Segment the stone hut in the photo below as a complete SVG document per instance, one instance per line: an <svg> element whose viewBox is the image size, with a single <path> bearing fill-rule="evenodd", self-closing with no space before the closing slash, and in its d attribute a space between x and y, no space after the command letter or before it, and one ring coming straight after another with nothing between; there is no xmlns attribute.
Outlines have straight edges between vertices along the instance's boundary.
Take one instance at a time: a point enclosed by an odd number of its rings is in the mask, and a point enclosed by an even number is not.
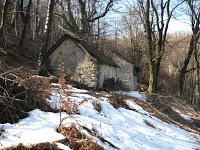
<svg viewBox="0 0 200 150"><path fill-rule="evenodd" d="M133 74L133 64L131 64L114 54L113 57L106 56L95 48L82 41L75 38L71 36L66 34L53 45L49 50L47 59L48 59L49 70L51 73L56 75L57 70L60 63L63 62L65 68L70 74L70 79L88 86L94 88L102 88L104 83L105 79L111 79L120 80L130 90L136 90L136 78Z"/></svg>
<svg viewBox="0 0 200 150"><path fill-rule="evenodd" d="M130 62L124 58L119 54L115 52L112 53L112 58L114 62L115 63L120 67L116 68L117 79L121 81L122 81L122 82L127 88L131 90L135 90L137 87L137 78L135 74L136 74L135 65Z"/></svg>

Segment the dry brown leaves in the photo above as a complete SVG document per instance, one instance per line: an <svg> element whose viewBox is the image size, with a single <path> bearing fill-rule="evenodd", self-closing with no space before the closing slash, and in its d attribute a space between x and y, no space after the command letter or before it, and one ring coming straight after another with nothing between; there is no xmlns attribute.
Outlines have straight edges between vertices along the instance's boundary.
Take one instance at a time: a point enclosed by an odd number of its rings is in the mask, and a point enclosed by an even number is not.
<svg viewBox="0 0 200 150"><path fill-rule="evenodd" d="M150 127L155 128L156 128L152 123L147 120L144 120L143 122Z"/></svg>
<svg viewBox="0 0 200 150"><path fill-rule="evenodd" d="M29 69L23 68L24 69L19 69L15 72L9 73L2 76L0 76L0 122L3 123L9 122L12 123L17 122L18 120L23 118L27 116L27 112L28 112L36 108L40 108L44 111L51 111L51 109L46 100L49 97L50 93L50 84L48 79L35 76L33 76L34 71L30 71Z"/></svg>
<svg viewBox="0 0 200 150"><path fill-rule="evenodd" d="M42 143L34 145L24 146L23 144L19 144L18 146L6 148L3 150L62 150L58 148L56 144L52 143L45 142L47 143Z"/></svg>
<svg viewBox="0 0 200 150"><path fill-rule="evenodd" d="M119 95L114 95L114 94L108 98L108 100L113 107L117 109L120 107L128 109L130 109L130 108L125 101L125 100L130 99L130 97Z"/></svg>
<svg viewBox="0 0 200 150"><path fill-rule="evenodd" d="M101 112L102 108L101 104L99 102L95 101L93 101L92 104L95 110L98 110L96 111Z"/></svg>
<svg viewBox="0 0 200 150"><path fill-rule="evenodd" d="M103 148L96 143L90 139L88 138L80 132L80 129L79 129L73 125L74 126L66 127L62 127L58 130L60 134L61 133L67 140L68 141L69 141L70 148L72 148L74 150L103 150Z"/></svg>

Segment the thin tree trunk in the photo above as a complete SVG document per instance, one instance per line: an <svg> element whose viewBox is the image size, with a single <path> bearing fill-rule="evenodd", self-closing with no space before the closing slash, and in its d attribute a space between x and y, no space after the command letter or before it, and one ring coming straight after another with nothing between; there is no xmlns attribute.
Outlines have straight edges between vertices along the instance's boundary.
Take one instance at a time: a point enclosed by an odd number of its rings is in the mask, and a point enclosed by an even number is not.
<svg viewBox="0 0 200 150"><path fill-rule="evenodd" d="M0 30L2 31L5 24L6 16L7 18L7 13L9 2L8 0L6 0L6 1L3 7L2 6L2 10L1 15L2 15L0 25Z"/></svg>
<svg viewBox="0 0 200 150"><path fill-rule="evenodd" d="M35 16L36 21L35 19L36 23L36 32L35 30L37 36L39 33L39 10L40 0L37 0L36 9L36 13L35 11L36 17Z"/></svg>
<svg viewBox="0 0 200 150"><path fill-rule="evenodd" d="M53 18L53 14L54 8L55 0L50 0L49 2L47 15L45 27L44 32L44 43L42 48L41 51L39 63L40 71L39 70L39 75L43 75L46 76L48 74L47 69L47 64L46 62L49 42L51 29L52 27Z"/></svg>
<svg viewBox="0 0 200 150"><path fill-rule="evenodd" d="M157 60L156 64L155 65L155 73L154 78L155 76L155 80L154 83L155 81L154 92L156 93L158 89L158 85L160 73L161 59L163 58L159 57Z"/></svg>
<svg viewBox="0 0 200 150"><path fill-rule="evenodd" d="M0 25L1 27L1 23L3 19L4 5L4 1L2 1L4 0L0 1Z"/></svg>
<svg viewBox="0 0 200 150"><path fill-rule="evenodd" d="M151 95L155 92L155 65L152 61L149 65L149 83L148 90L148 94Z"/></svg>
<svg viewBox="0 0 200 150"><path fill-rule="evenodd" d="M150 18L150 0L147 0L146 5L145 20L145 27L147 35L147 45L149 53L150 58L149 59L149 79L148 94L151 95L152 95L155 90L154 87L155 89L155 78L154 74L155 75L154 71L155 71L153 59L153 49L154 49L153 45L152 36L152 32Z"/></svg>
<svg viewBox="0 0 200 150"><path fill-rule="evenodd" d="M14 11L14 7L13 7L15 3L14 4L13 0L6 0L2 9L1 11L0 9L1 13L2 17L1 16L0 29L0 33L1 45L2 43L5 47L7 41L6 39L8 38L6 38L8 31L10 34L12 30L11 25L12 27L11 23L13 20L12 21L13 17L13 13L12 12Z"/></svg>
<svg viewBox="0 0 200 150"><path fill-rule="evenodd" d="M8 0L6 0L2 9L1 15L2 14L0 25L0 36L4 36L2 37L5 38L4 35L4 31L5 33L4 28L5 30L5 25L7 24L9 19L8 14L9 5L12 3Z"/></svg>
<svg viewBox="0 0 200 150"><path fill-rule="evenodd" d="M179 94L178 92L179 97L181 97L182 99L183 95L183 89L184 85L185 77L187 70L187 68L191 58L194 51L194 37L192 37L190 43L189 51L188 52L183 65L180 71L179 76Z"/></svg>
<svg viewBox="0 0 200 150"><path fill-rule="evenodd" d="M21 20L25 21L23 23L23 29L21 34L19 43L17 47L18 47L18 49L23 56L23 43L25 39L26 35L26 31L27 31L28 24L30 21L30 13L32 2L32 0L29 0L28 6L25 17L23 17L25 18ZM23 7L22 5L21 7Z"/></svg>
<svg viewBox="0 0 200 150"><path fill-rule="evenodd" d="M196 46L195 51L194 56L195 54L196 67L197 81L197 86L198 94L200 94L200 64L198 54L197 48Z"/></svg>

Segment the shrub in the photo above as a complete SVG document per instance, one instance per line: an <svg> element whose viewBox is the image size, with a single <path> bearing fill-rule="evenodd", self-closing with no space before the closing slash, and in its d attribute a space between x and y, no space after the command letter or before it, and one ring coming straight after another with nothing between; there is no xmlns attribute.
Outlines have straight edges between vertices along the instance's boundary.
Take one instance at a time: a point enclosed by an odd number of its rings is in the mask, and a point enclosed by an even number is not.
<svg viewBox="0 0 200 150"><path fill-rule="evenodd" d="M47 78L40 78L36 76L33 76L33 72L32 72L27 69L21 69L23 70L19 70L14 73L9 73L2 76L0 76L0 123L14 123L18 121L18 120L28 116L28 112L36 108L38 108L45 111L51 111L51 109L46 100L49 95L50 88L50 84Z"/></svg>

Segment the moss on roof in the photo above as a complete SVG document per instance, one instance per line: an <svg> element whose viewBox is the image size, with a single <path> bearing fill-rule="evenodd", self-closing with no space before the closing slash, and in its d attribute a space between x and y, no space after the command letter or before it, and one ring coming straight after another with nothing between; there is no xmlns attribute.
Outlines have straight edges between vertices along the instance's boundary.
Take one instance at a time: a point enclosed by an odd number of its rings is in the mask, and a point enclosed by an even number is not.
<svg viewBox="0 0 200 150"><path fill-rule="evenodd" d="M47 58L67 39L69 39L76 43L79 47L79 45L83 46L79 48L84 48L89 54L97 60L97 63L102 64L108 65L116 67L118 67L114 62L111 57L107 56L92 46L91 46L85 42L77 39L67 34L66 34L60 38L48 51Z"/></svg>

